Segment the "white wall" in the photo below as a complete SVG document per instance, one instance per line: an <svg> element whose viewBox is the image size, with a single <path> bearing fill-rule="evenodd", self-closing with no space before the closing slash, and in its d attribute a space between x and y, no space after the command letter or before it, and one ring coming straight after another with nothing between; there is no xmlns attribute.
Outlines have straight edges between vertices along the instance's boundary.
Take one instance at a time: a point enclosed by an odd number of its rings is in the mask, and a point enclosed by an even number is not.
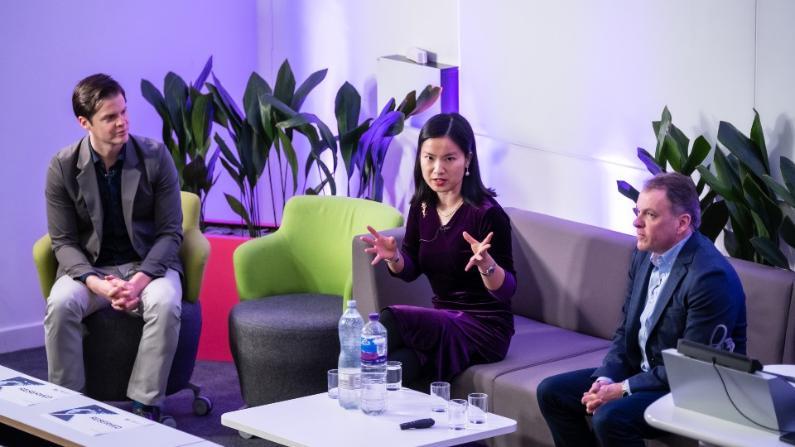
<svg viewBox="0 0 795 447"><path fill-rule="evenodd" d="M1 195L0 244L4 249L0 260L0 353L43 344L42 320L44 304L35 274L31 253L33 242L46 232L44 184L47 165L54 152L83 135L71 111L71 92L77 81L90 74L102 71L113 76L126 88L132 132L160 139L162 125L154 110L140 95L140 79L147 78L161 89L163 77L170 69L181 75L189 82L197 76L208 56L214 55L216 72L233 94L241 96L245 78L256 66L256 9L254 0L245 0L232 3L215 0L186 0L168 1L140 0L61 2L53 0L31 0L22 2L0 2L0 96L3 100L0 134L4 135L2 153L5 160L0 166ZM209 213L224 214L226 208L210 204Z"/></svg>
<svg viewBox="0 0 795 447"><path fill-rule="evenodd" d="M714 144L718 120L728 120L744 131L750 128L753 107L760 111L773 161L781 154L795 159L793 123L795 116L795 29L795 4L789 0L708 0L598 1L444 0L440 1L334 0L249 0L230 3L213 0L82 2L80 11L54 1L35 0L0 5L0 91L4 100L0 130L7 136L0 176L6 190L0 204L8 217L0 223L1 244L6 250L0 260L0 352L40 344L43 306L29 254L33 241L45 231L43 189L45 166L56 149L81 136L70 111L69 96L74 83L86 74L101 70L113 74L127 88L134 131L158 138L161 126L152 108L140 98L138 83L143 76L159 85L169 69L191 79L209 54L214 54L217 70L234 96L240 99L245 80L255 68L271 83L279 64L288 56L299 82L315 70L329 68L328 76L303 107L333 124L333 100L338 87L347 79L364 95L363 115L373 116L376 112L375 58L418 46L437 52L439 62L460 66L461 110L476 126L484 180L498 190L500 202L630 233L630 203L614 190L617 178L637 184L647 175L634 155L636 146L650 148L655 141L650 126L667 103L677 125L693 138L702 132ZM417 130L408 128L393 145L387 160L387 200L403 210L412 190L411 173ZM209 217L229 218L222 192L235 190L221 185L211 196ZM263 216L269 216L269 191L262 187Z"/></svg>

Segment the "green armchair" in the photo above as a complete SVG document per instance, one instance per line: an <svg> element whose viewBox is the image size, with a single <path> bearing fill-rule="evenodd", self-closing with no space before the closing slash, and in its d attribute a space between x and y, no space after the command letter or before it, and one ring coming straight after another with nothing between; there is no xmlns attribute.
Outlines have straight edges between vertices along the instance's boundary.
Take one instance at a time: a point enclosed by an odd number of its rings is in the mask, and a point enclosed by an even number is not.
<svg viewBox="0 0 795 447"><path fill-rule="evenodd" d="M230 312L230 344L240 380L243 399L251 406L283 400L323 391L326 387L325 371L336 366L339 350L337 324L345 303L352 297L352 243L354 236L364 233L368 224L379 230L402 226L403 218L397 210L381 203L361 199L327 196L295 196L286 204L280 229L272 234L246 242L236 249L233 259L237 287L241 302Z"/></svg>
<svg viewBox="0 0 795 447"><path fill-rule="evenodd" d="M211 401L200 394L200 389L189 382L194 368L201 326L201 310L198 298L210 248L209 242L199 229L200 200L196 194L182 191L181 196L183 219L183 241L179 252L184 267L183 284L183 302L178 346L170 373L167 395L189 387L194 393L194 413L201 415L208 414L212 407ZM86 375L86 394L100 400L126 400L126 388L137 350L143 325L143 319L107 308L86 317L83 321L88 333L84 340L84 359ZM42 294L46 300L54 284L58 264L53 252L49 235L44 235L33 245L33 256L37 271Z"/></svg>

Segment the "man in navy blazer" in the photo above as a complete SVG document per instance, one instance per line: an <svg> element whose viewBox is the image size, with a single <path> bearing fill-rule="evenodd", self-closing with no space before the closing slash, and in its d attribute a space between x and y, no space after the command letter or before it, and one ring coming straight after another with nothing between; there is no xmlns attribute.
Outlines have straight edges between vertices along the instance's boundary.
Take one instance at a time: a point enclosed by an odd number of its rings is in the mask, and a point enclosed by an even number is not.
<svg viewBox="0 0 795 447"><path fill-rule="evenodd" d="M704 344L722 343L744 354L746 347L746 317L744 292L736 272L710 240L699 233L700 210L697 192L690 178L676 173L661 173L647 181L638 199L634 224L637 231L637 246L631 261L627 294L623 308L624 317L613 338L611 346L600 367L574 371L550 377L540 383L537 392L539 405L553 436L556 446L644 446L643 439L659 436L662 432L649 426L643 416L645 408L670 390L661 351L675 346L680 337ZM586 416L592 414L593 431L588 427Z"/></svg>

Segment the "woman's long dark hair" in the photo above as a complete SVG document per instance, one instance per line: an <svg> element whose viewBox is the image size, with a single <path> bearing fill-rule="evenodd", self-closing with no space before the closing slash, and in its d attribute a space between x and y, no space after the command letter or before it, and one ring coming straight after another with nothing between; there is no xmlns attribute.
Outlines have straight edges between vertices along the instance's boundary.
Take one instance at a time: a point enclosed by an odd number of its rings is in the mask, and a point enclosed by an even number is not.
<svg viewBox="0 0 795 447"><path fill-rule="evenodd" d="M479 205L488 197L496 197L494 189L487 188L482 182L479 169L474 133L468 121L461 115L457 113L443 113L434 116L427 121L421 130L418 141L414 170L415 191L410 204L415 205L424 202L429 206L435 206L438 201L438 196L427 184L424 180L421 165L421 149L424 142L431 138L449 137L463 152L465 156L469 157L469 175L463 177L461 192L463 199L471 205Z"/></svg>

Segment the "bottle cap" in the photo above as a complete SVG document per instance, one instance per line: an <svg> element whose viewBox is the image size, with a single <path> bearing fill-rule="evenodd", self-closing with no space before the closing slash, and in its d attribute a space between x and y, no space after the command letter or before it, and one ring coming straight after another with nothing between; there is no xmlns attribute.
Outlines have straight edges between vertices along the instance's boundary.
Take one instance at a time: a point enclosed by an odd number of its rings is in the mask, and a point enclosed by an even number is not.
<svg viewBox="0 0 795 447"><path fill-rule="evenodd" d="M355 299L350 299L347 304L347 307L350 308L355 308L357 304Z"/></svg>
<svg viewBox="0 0 795 447"><path fill-rule="evenodd" d="M377 313L370 313L369 316L369 320L372 321L378 321L379 319L379 314Z"/></svg>

